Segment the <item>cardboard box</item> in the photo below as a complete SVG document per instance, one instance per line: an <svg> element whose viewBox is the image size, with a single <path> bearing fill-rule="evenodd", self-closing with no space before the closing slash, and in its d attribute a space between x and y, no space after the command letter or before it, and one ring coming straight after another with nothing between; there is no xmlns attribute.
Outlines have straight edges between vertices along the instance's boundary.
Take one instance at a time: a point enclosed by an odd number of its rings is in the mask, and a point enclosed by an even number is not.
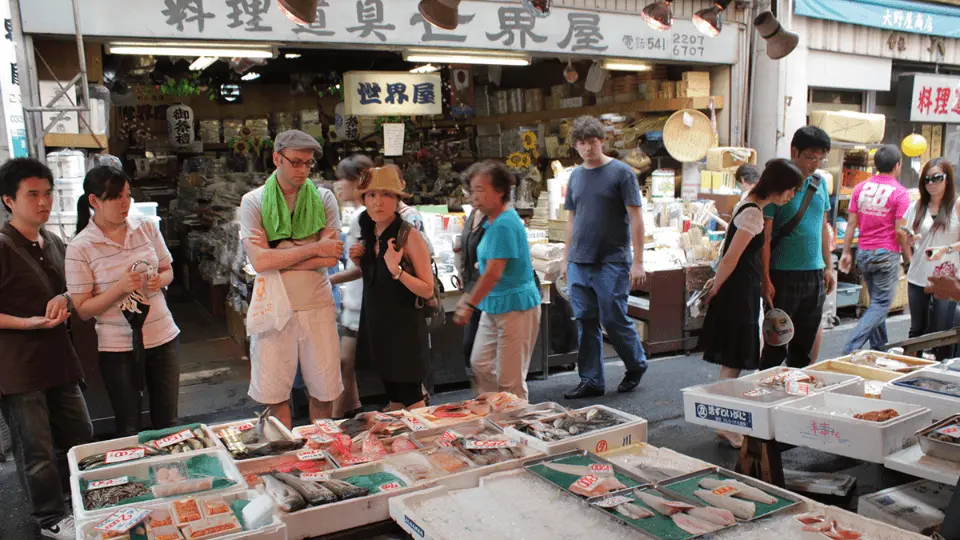
<svg viewBox="0 0 960 540"><path fill-rule="evenodd" d="M56 123L50 131L52 133L62 133L79 134L79 115L75 110L64 114ZM56 81L39 81L40 100L44 106L48 105L60 90L60 84ZM53 103L52 107L69 107L78 105L77 90L75 86L70 88L68 92ZM52 124L59 113L42 113L42 120L43 128L46 130L48 126Z"/></svg>
<svg viewBox="0 0 960 540"><path fill-rule="evenodd" d="M690 82L691 81L701 82L705 81L709 85L710 77L710 72L694 71L687 71L682 74L682 80Z"/></svg>
<svg viewBox="0 0 960 540"><path fill-rule="evenodd" d="M934 528L942 523L946 509L953 494L954 487L927 480L919 480L907 484L860 497L858 504L858 514L865 517L887 523L908 531L928 535L932 533Z"/></svg>

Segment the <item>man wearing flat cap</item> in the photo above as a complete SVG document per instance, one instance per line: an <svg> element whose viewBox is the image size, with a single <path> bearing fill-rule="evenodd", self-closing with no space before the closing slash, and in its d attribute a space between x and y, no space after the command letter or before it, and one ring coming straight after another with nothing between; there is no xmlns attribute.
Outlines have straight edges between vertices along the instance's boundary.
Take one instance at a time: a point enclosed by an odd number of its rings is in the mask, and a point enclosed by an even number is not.
<svg viewBox="0 0 960 540"><path fill-rule="evenodd" d="M297 129L279 133L274 143L273 161L277 168L264 185L244 195L240 209L241 235L249 260L258 274L278 269L294 314L282 328L251 335L251 381L248 394L254 401L270 406L272 414L289 427L291 423L289 398L299 365L310 399L311 420L330 417L332 404L342 391L336 309L327 270L336 265L343 252L340 231L339 207L334 192L315 186L307 177L316 162L315 154L323 150L315 138Z"/></svg>

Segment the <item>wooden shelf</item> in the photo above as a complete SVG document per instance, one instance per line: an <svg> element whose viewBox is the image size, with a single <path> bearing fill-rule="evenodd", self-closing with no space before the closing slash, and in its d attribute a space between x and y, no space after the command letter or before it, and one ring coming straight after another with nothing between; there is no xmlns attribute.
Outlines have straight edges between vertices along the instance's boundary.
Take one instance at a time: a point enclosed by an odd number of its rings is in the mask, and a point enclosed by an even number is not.
<svg viewBox="0 0 960 540"><path fill-rule="evenodd" d="M602 114L661 113L673 112L684 109L709 109L710 99L714 99L714 107L719 110L725 106L724 96L710 97L684 98L649 100L638 100L633 102L608 104L574 108L549 110L534 112L482 117L476 117L472 120L474 125L483 125L496 124L517 125L537 123L558 118L570 118L584 115L593 116L598 116Z"/></svg>
<svg viewBox="0 0 960 540"><path fill-rule="evenodd" d="M106 150L108 147L108 135L81 134L49 133L44 138L44 145L49 148L72 148L101 149Z"/></svg>

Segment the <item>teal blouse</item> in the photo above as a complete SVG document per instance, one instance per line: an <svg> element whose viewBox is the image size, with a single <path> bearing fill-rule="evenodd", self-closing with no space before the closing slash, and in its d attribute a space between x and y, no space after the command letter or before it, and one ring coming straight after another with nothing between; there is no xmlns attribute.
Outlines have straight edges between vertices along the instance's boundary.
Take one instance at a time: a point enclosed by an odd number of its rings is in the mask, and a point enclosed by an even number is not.
<svg viewBox="0 0 960 540"><path fill-rule="evenodd" d="M541 301L541 296L535 282L527 237L522 220L514 209L510 208L497 217L494 221L485 223L485 234L477 249L478 262L481 273L485 272L487 262L493 259L506 259L507 263L503 275L493 289L480 303L478 307L481 311L491 314L500 314L512 311L524 311L539 305Z"/></svg>

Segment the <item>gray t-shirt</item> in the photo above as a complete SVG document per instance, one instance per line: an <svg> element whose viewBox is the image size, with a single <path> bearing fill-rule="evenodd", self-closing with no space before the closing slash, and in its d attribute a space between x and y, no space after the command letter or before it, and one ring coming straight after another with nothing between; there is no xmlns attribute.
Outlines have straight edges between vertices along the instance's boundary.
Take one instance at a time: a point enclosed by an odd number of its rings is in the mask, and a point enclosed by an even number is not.
<svg viewBox="0 0 960 540"><path fill-rule="evenodd" d="M628 165L614 158L605 165L591 170L581 166L572 173L567 190L564 208L575 212L573 228L572 243L568 251L568 261L581 264L591 264L611 262L630 262L630 230L627 206L641 207L641 197L636 175Z"/></svg>
<svg viewBox="0 0 960 540"><path fill-rule="evenodd" d="M334 305L332 291L329 283L327 267L315 270L282 270L281 274L293 311L312 310ZM242 239L249 237L254 229L262 229L262 201L264 188L261 186L245 194L242 200L239 212ZM339 234L341 226L339 208L335 195L332 191L322 188L317 188L322 199L326 216L326 223L324 231L335 230ZM320 232L312 237L295 241L281 241L275 249L284 249L320 240ZM286 201L292 215L297 199L288 197Z"/></svg>

